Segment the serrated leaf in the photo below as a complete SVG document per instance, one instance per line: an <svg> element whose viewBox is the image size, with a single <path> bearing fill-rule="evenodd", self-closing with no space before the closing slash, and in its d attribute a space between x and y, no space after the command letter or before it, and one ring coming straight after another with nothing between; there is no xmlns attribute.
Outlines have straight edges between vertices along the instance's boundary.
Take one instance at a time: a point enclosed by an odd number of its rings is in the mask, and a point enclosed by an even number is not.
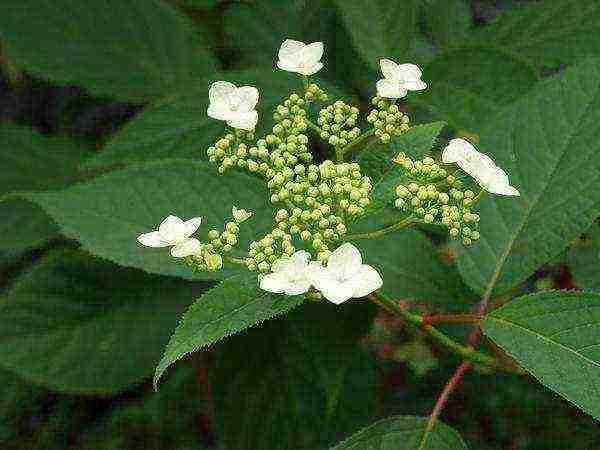
<svg viewBox="0 0 600 450"><path fill-rule="evenodd" d="M184 314L177 328L172 336L156 369L154 377L154 385L156 389L159 379L169 366L188 354L211 345L220 340L242 331L253 326L259 325L264 321L285 313L302 303L306 299L304 295L292 296L275 295L259 289L256 274L251 273L228 278L217 287L206 293L196 300Z"/></svg>
<svg viewBox="0 0 600 450"><path fill-rule="evenodd" d="M203 223L195 235L206 242L208 229L215 227L222 229L224 222L231 218L232 205L255 212L254 216L240 227L238 249L246 250L251 240L271 230L273 213L271 205L267 203L268 193L266 186L257 179L235 171L222 176L217 175L215 167L205 162L178 160L163 160L153 163L147 163L103 175L85 183L80 183L60 192L20 193L19 197L27 199L42 207L56 222L67 237L79 240L86 251L124 266L139 268L151 273L176 276L188 279L217 279L226 277L241 270L237 266L233 268L226 267L220 272L207 272L195 273L171 256L168 248L154 248L144 247L137 242L137 235L157 229L162 220L171 213L185 219L198 216L203 217Z"/></svg>
<svg viewBox="0 0 600 450"><path fill-rule="evenodd" d="M486 44L491 42L496 46L504 48L516 54L529 58L537 67L570 64L583 57L600 55L600 39L598 35L598 24L600 20L600 4L596 1L583 2L576 0L554 0L542 5L534 4L504 12L478 34L476 41Z"/></svg>
<svg viewBox="0 0 600 450"><path fill-rule="evenodd" d="M428 422L427 418L408 416L396 416L381 420L367 427L335 446L330 450L386 450L390 449L401 450L417 450ZM458 433L452 428L438 421L435 425L423 450L467 450L468 448Z"/></svg>
<svg viewBox="0 0 600 450"><path fill-rule="evenodd" d="M275 106L300 87L300 83L297 77L290 73L268 70L248 70L233 72L222 72L198 82L186 85L184 92L159 100L126 125L103 149L98 155L84 162L81 166L86 169L115 164L127 164L155 160L161 158L198 158L205 157L207 148L214 143L217 137L226 134L228 128L224 122L207 117L209 85L214 81L225 80L240 85L254 85L260 90L260 100L256 108L259 113L259 120L256 131L257 139L270 131L274 123L272 116Z"/></svg>
<svg viewBox="0 0 600 450"><path fill-rule="evenodd" d="M460 270L468 284L479 293L499 293L524 280L541 264L560 253L575 237L588 227L597 214L600 197L600 162L596 156L600 147L596 137L600 131L600 72L598 60L592 59L568 71L563 75L544 81L530 94L485 121L478 149L489 154L509 175L512 185L520 189L521 197L486 196L479 206L481 219L481 241L467 250L458 246Z"/></svg>
<svg viewBox="0 0 600 450"><path fill-rule="evenodd" d="M443 265L438 258L437 251L422 233L412 230L404 230L394 233L390 233L377 238L355 240L355 244L362 252L366 263L378 269L383 279L383 289L388 292L396 298L418 301L426 301L432 304L441 305L452 308L463 303L471 301L473 296L465 289L457 272L451 267Z"/></svg>
<svg viewBox="0 0 600 450"><path fill-rule="evenodd" d="M379 59L388 58L400 63L406 62L406 56L409 52L413 38L416 33L418 2L414 0L406 0L402 2L395 2L391 3L385 0L335 0L353 42L364 62L373 70L379 72Z"/></svg>
<svg viewBox="0 0 600 450"><path fill-rule="evenodd" d="M25 2L5 0L0 7L0 34L6 42L3 50L9 59L27 71L56 81L82 84L95 94L114 96L136 102L145 101L166 93L175 87L213 71L215 67L215 59L199 40L190 23L174 9L161 0L95 0L85 3L72 0L29 0Z"/></svg>
<svg viewBox="0 0 600 450"><path fill-rule="evenodd" d="M464 0L425 0L423 7L425 13L426 25L428 30L431 34L434 41L440 46L445 48L457 42L466 38L472 25L472 13L470 9L470 5Z"/></svg>
<svg viewBox="0 0 600 450"><path fill-rule="evenodd" d="M585 233L585 239L576 243L569 251L567 256L568 260L568 266L575 285L588 289L600 289L600 228L597 223L594 223Z"/></svg>
<svg viewBox="0 0 600 450"><path fill-rule="evenodd" d="M358 301L346 304L343 309L328 303L309 303L293 311L283 319L266 323L263 327L251 330L246 334L224 342L218 352L211 376L215 403L216 431L220 448L242 450L324 449L343 436L347 436L372 419L374 415L377 387L376 371L372 360L358 345L358 340L372 318L370 305Z"/></svg>
<svg viewBox="0 0 600 450"><path fill-rule="evenodd" d="M553 291L524 296L512 301L504 306L487 314L482 321L482 328L485 334L501 347L540 382L598 420L600 416L600 298L599 294Z"/></svg>
<svg viewBox="0 0 600 450"><path fill-rule="evenodd" d="M54 250L34 265L31 271L16 281L0 304L0 365L33 382L42 384L59 391L92 394L117 392L150 375L178 318L192 298L204 289L204 284L192 283L147 274L131 269L124 269L72 250Z"/></svg>

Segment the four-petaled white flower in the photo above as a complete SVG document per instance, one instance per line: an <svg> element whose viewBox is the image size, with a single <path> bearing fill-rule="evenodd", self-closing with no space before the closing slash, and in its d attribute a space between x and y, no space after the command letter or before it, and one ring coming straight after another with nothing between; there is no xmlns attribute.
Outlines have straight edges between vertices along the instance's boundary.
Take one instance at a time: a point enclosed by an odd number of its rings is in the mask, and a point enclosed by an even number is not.
<svg viewBox="0 0 600 450"><path fill-rule="evenodd" d="M383 281L377 270L370 266L363 264L360 251L353 245L347 242L339 247L331 254L326 267L317 262L312 262L309 266L310 281L316 289L320 291L326 299L336 304L340 304L350 299L363 297L382 287Z"/></svg>
<svg viewBox="0 0 600 450"><path fill-rule="evenodd" d="M244 209L239 209L235 206L233 206L232 209L232 216L237 223L241 223L245 221L250 218L253 214L253 213L248 211Z"/></svg>
<svg viewBox="0 0 600 450"><path fill-rule="evenodd" d="M303 75L312 75L319 71L324 66L320 61L323 55L324 47L322 42L315 42L308 45L300 41L286 39L281 45L278 55L277 68L284 70L299 73Z"/></svg>
<svg viewBox="0 0 600 450"><path fill-rule="evenodd" d="M283 293L289 295L297 295L305 293L310 289L311 285L308 275L308 265L310 257L309 253L305 251L297 251L290 257L282 257L276 260L271 267L272 273L265 275L260 282L260 288L267 291L275 293Z"/></svg>
<svg viewBox="0 0 600 450"><path fill-rule="evenodd" d="M224 81L217 81L210 86L209 93L209 98L210 104L207 111L208 116L215 119L226 121L229 126L250 131L255 129L258 119L258 114L255 108L259 99L259 93L258 89L252 86L244 86L238 87L232 83Z"/></svg>
<svg viewBox="0 0 600 450"><path fill-rule="evenodd" d="M457 163L460 168L474 178L480 186L489 192L494 194L510 196L520 196L519 191L514 187L510 185L508 177L505 171L498 167L490 157L476 150L471 143L461 138L451 139L448 145L443 151L442 156L442 161L447 164L452 163Z"/></svg>
<svg viewBox="0 0 600 450"><path fill-rule="evenodd" d="M201 217L196 217L186 221L185 222L177 216L170 215L163 220L159 227L158 231L154 231L139 235L137 239L141 244L151 247L160 247L173 246L170 253L174 257L179 258L195 254L200 252L202 246L198 240L190 237L198 228L201 223Z"/></svg>
<svg viewBox="0 0 600 450"><path fill-rule="evenodd" d="M380 59L380 66L384 79L379 80L376 85L378 96L386 98L401 98L407 95L407 91L419 90L423 90L427 88L427 84L421 80L422 73L418 66L408 63L399 65L388 59Z"/></svg>

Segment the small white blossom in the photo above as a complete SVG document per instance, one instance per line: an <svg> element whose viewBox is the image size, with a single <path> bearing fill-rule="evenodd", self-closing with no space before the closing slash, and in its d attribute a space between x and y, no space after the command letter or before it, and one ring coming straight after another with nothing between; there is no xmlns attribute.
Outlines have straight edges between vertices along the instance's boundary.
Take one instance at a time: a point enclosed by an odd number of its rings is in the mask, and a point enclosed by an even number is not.
<svg viewBox="0 0 600 450"><path fill-rule="evenodd" d="M259 93L258 89L252 86L244 86L238 87L232 83L224 81L219 81L214 83L210 86L209 93L209 98L210 104L207 111L208 116L215 119L226 121L229 126L250 131L254 130L258 121L258 114L255 108L259 99Z"/></svg>
<svg viewBox="0 0 600 450"><path fill-rule="evenodd" d="M315 42L308 45L300 41L286 39L281 46L278 55L277 67L280 69L305 75L312 75L319 71L324 66L320 61L323 55L324 47L323 42Z"/></svg>
<svg viewBox="0 0 600 450"><path fill-rule="evenodd" d="M427 88L427 84L421 80L422 73L418 66L408 63L399 65L388 59L380 59L380 66L384 79L379 80L376 85L377 89L377 96L387 98L401 98L407 95L407 91L419 90L423 90Z"/></svg>
<svg viewBox="0 0 600 450"><path fill-rule="evenodd" d="M232 215L234 219L237 223L241 223L245 221L250 218L253 214L253 213L248 211L244 209L239 209L235 206L233 206L232 211Z"/></svg>
<svg viewBox="0 0 600 450"><path fill-rule="evenodd" d="M201 223L201 217L196 217L186 221L185 222L177 216L170 215L163 220L159 227L158 231L154 231L139 235L136 239L143 245L153 247L160 247L173 246L170 253L174 257L179 258L195 254L200 252L202 246L198 240L190 237L198 228Z"/></svg>
<svg viewBox="0 0 600 450"><path fill-rule="evenodd" d="M459 167L475 179L479 185L491 193L500 195L513 196L520 196L519 190L510 185L508 177L505 171L498 167L490 157L476 150L471 143L461 138L451 139L448 145L443 151L442 156L442 161L447 164L452 163L457 163Z"/></svg>
<svg viewBox="0 0 600 450"><path fill-rule="evenodd" d="M260 288L267 291L275 293L283 293L289 295L297 295L305 293L310 289L311 285L308 275L308 265L310 257L309 253L305 251L298 251L289 257L282 257L276 260L271 267L272 273L265 275L260 282Z"/></svg>
<svg viewBox="0 0 600 450"><path fill-rule="evenodd" d="M325 268L319 262L312 262L309 267L310 280L314 287L322 293L326 299L336 304L340 304L351 298L361 298L371 293L383 286L383 281L377 270L368 265L362 264L361 252L353 245L348 242L338 247L331 255Z"/></svg>

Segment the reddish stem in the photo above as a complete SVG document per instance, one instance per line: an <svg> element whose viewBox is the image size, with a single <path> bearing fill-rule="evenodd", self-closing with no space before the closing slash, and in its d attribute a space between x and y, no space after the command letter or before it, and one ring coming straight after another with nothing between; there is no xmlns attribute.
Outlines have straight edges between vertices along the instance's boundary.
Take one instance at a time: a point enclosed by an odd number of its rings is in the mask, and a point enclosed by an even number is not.
<svg viewBox="0 0 600 450"><path fill-rule="evenodd" d="M457 314L455 315L427 315L423 316L423 325L430 325L444 323L473 324L479 322L479 317L475 315L471 314Z"/></svg>

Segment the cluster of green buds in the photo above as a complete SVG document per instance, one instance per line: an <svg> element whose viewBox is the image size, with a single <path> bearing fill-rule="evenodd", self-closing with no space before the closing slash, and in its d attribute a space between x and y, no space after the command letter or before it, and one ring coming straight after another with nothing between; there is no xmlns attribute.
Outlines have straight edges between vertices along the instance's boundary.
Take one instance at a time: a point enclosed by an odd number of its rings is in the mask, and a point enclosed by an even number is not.
<svg viewBox="0 0 600 450"><path fill-rule="evenodd" d="M372 104L376 107L369 112L367 117L367 121L372 124L375 130L374 133L382 143L389 143L393 136L398 136L409 130L409 117L401 112L398 107L392 99L373 97Z"/></svg>
<svg viewBox="0 0 600 450"><path fill-rule="evenodd" d="M336 101L334 104L320 110L317 122L322 131L320 137L335 148L344 147L358 138L361 131L356 125L358 118L359 110L357 107L351 106L341 101Z"/></svg>
<svg viewBox="0 0 600 450"><path fill-rule="evenodd" d="M324 102L328 100L328 94L315 83L311 83L307 88L304 97L307 102L317 101Z"/></svg>
<svg viewBox="0 0 600 450"><path fill-rule="evenodd" d="M208 233L209 241L202 245L200 252L194 255L186 256L183 260L184 264L196 272L209 271L219 271L223 266L223 258L225 254L229 253L236 247L240 230L239 225L251 217L252 213L245 210L233 207L232 212L232 220L225 223L223 230L211 229Z"/></svg>
<svg viewBox="0 0 600 450"><path fill-rule="evenodd" d="M403 167L406 177L406 182L395 187L395 207L403 211L409 212L418 219L426 223L442 225L448 229L449 235L453 238L462 238L462 242L465 246L469 246L479 239L479 215L472 212L472 208L476 201L475 193L469 189L461 190L462 182L452 175L448 175L446 170L438 164L430 157L426 157L419 161L414 161L404 153L399 153L393 161Z"/></svg>
<svg viewBox="0 0 600 450"><path fill-rule="evenodd" d="M246 142L254 138L254 133L244 130L236 129L234 133L230 133L221 138L212 146L207 149L207 155L211 163L218 165L218 172L222 174L232 167L247 167L248 146Z"/></svg>

